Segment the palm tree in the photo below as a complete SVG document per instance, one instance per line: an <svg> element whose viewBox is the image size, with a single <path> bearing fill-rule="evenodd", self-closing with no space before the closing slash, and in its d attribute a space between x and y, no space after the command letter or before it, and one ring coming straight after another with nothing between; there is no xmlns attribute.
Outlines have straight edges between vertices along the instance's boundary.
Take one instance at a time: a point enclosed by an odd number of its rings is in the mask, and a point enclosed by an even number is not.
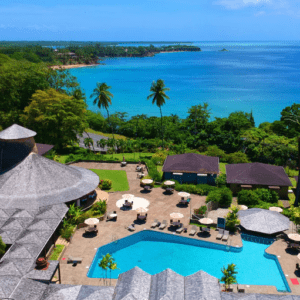
<svg viewBox="0 0 300 300"><path fill-rule="evenodd" d="M236 275L238 272L236 270L236 265L232 263L233 264L228 264L227 268L223 267L221 270L221 271L223 274L223 276L220 281L225 283L225 290L227 290L227 287L230 288L230 285L236 283L237 283L236 276Z"/></svg>
<svg viewBox="0 0 300 300"><path fill-rule="evenodd" d="M102 108L106 109L108 117L108 123L110 124L109 116L109 112L108 108L112 103L111 98L113 98L113 94L108 90L112 88L105 83L101 83L97 82L97 86L93 91L93 92L90 97L90 98L94 98L93 100L93 104L98 106L100 110ZM112 132L113 134L113 130L111 125Z"/></svg>
<svg viewBox="0 0 300 300"><path fill-rule="evenodd" d="M101 139L97 141L97 146L103 149L104 149L107 144L107 140L105 139Z"/></svg>
<svg viewBox="0 0 300 300"><path fill-rule="evenodd" d="M116 141L113 137L112 139L108 139L107 142L107 146L109 146L111 148L112 152L112 156L113 158L113 154L115 149L116 143Z"/></svg>
<svg viewBox="0 0 300 300"><path fill-rule="evenodd" d="M91 144L94 150L94 142L92 138L86 138L85 137L84 142L85 147L87 147L90 151Z"/></svg>
<svg viewBox="0 0 300 300"><path fill-rule="evenodd" d="M164 148L163 141L164 136L163 131L163 123L161 106L165 104L165 99L170 99L165 93L165 92L170 90L170 89L165 87L164 81L162 79L158 79L156 83L154 80L149 91L153 93L146 98L149 99L147 100L152 99L152 104L156 104L159 107L161 115L161 130L162 144L162 148Z"/></svg>

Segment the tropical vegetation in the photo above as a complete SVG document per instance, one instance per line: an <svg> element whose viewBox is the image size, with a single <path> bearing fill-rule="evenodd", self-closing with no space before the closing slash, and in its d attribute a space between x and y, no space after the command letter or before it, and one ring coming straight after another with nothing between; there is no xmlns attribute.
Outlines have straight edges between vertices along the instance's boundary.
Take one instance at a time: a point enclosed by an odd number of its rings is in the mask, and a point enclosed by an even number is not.
<svg viewBox="0 0 300 300"><path fill-rule="evenodd" d="M220 278L220 282L223 282L225 285L225 290L230 289L230 285L237 283L236 275L238 274L237 270L236 265L232 263L233 264L228 264L227 268L225 268L225 265L221 270L221 271L223 275L221 279Z"/></svg>

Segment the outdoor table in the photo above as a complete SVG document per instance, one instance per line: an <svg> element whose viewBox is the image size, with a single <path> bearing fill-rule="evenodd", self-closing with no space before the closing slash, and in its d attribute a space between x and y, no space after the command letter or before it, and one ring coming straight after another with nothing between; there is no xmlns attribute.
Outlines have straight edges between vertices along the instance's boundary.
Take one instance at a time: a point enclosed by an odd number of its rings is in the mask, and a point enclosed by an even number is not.
<svg viewBox="0 0 300 300"><path fill-rule="evenodd" d="M180 200L180 204L181 203L185 204L189 202L186 200Z"/></svg>
<svg viewBox="0 0 300 300"><path fill-rule="evenodd" d="M110 214L109 217L112 218L117 217L117 214Z"/></svg>
<svg viewBox="0 0 300 300"><path fill-rule="evenodd" d="M146 219L146 216L145 215L141 215L136 217L139 219L142 219L140 220Z"/></svg>
<svg viewBox="0 0 300 300"><path fill-rule="evenodd" d="M141 179L142 178L145 176L145 175L146 174L143 173L139 174Z"/></svg>
<svg viewBox="0 0 300 300"><path fill-rule="evenodd" d="M173 222L172 225L175 226L180 226L181 223L179 222Z"/></svg>

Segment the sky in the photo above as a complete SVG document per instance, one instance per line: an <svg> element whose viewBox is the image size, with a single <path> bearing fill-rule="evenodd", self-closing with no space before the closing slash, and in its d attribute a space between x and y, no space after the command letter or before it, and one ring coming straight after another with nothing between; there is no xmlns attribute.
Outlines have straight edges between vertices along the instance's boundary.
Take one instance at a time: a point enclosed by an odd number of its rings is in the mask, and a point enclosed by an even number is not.
<svg viewBox="0 0 300 300"><path fill-rule="evenodd" d="M291 41L300 40L300 0L111 0L107 1L99 0L0 0L0 40L16 40L73 41L280 41L284 40Z"/></svg>

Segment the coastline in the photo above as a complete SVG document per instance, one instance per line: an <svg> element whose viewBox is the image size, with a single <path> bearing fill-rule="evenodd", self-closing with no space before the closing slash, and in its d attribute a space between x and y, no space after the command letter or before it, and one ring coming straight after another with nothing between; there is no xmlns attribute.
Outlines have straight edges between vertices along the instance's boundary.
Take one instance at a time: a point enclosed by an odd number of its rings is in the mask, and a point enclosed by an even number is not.
<svg viewBox="0 0 300 300"><path fill-rule="evenodd" d="M90 67L97 66L100 64L76 64L72 65L59 65L51 66L50 68L54 69L52 70L63 69L70 69L75 68Z"/></svg>

